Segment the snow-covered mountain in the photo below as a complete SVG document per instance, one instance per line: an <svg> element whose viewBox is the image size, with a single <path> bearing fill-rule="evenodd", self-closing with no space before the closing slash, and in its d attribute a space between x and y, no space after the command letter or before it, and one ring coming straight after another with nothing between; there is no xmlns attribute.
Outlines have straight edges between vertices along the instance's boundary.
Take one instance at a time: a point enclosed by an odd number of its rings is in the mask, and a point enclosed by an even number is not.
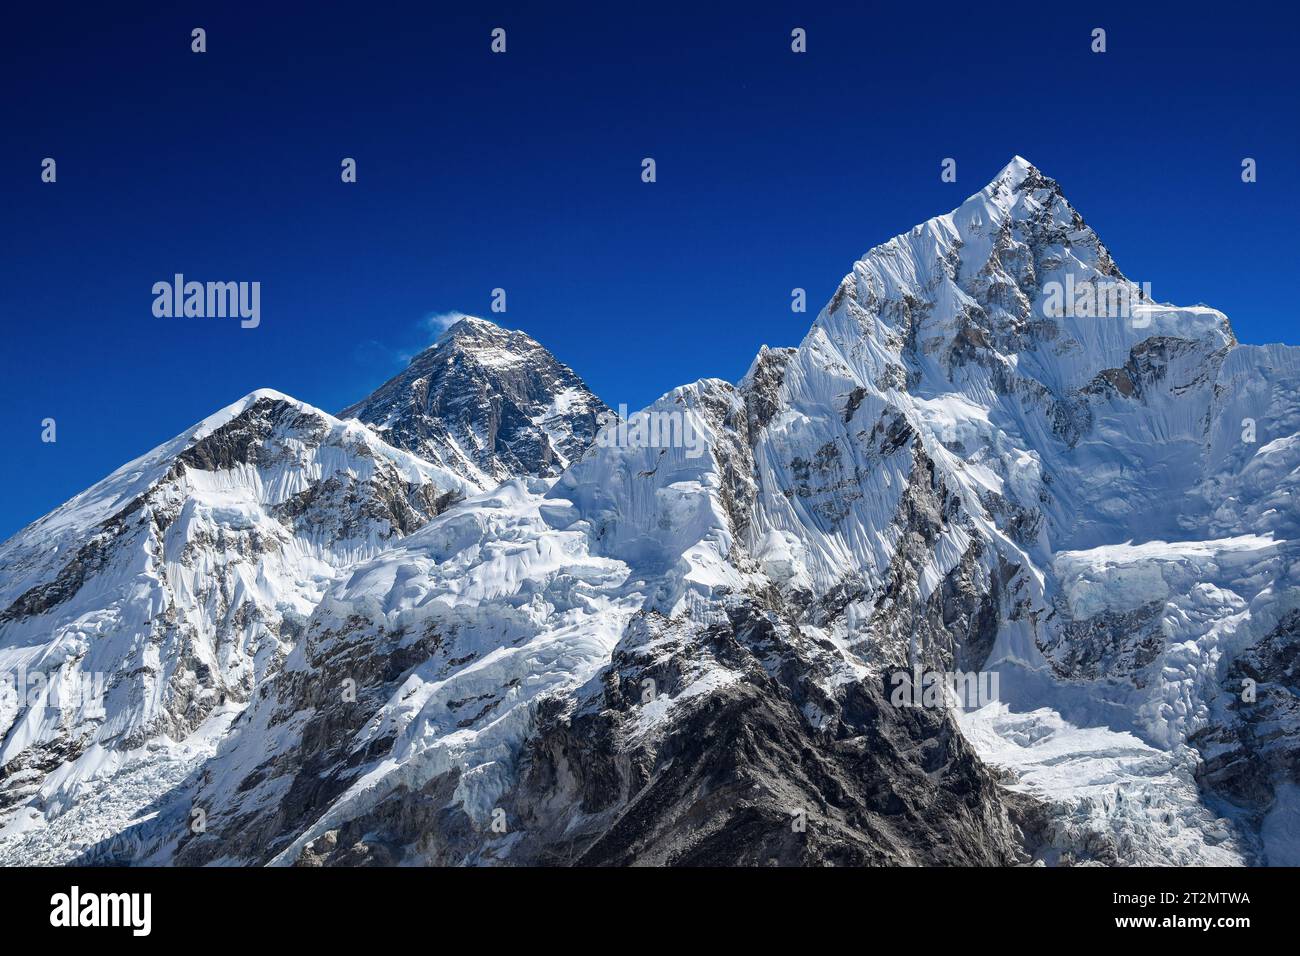
<svg viewBox="0 0 1300 956"><path fill-rule="evenodd" d="M363 400L340 413L340 417L360 419L390 443L468 477L485 490L513 476L555 476L592 442L605 406L570 369L524 332L507 330L480 318L464 317L448 328L433 345L416 356L407 368Z"/></svg>
<svg viewBox="0 0 1300 956"><path fill-rule="evenodd" d="M117 471L0 546L0 752L0 832L6 840L59 816L127 764L149 764L155 772L186 739L192 748L224 726L263 678L277 669L330 582L345 568L379 552L476 488L462 477L385 444L357 422L344 422L269 389L245 397ZM78 836L97 837L96 827Z"/></svg>
<svg viewBox="0 0 1300 956"><path fill-rule="evenodd" d="M464 319L415 360L410 369L348 413L367 420L367 410L384 409L388 427L376 429L333 417L268 389L254 393L121 469L0 546L0 834L0 860L65 859L121 824L206 754L263 679L277 670L329 583L346 568L379 552L453 503L512 474L551 473L590 442L600 404L576 376L528 337L477 319ZM381 441L379 433L420 446L421 458ZM433 404L402 406L417 395ZM101 791L121 797L102 802Z"/></svg>
<svg viewBox="0 0 1300 956"><path fill-rule="evenodd" d="M1018 157L959 208L873 249L857 262L797 348L763 349L740 384L708 379L675 389L635 418L655 428L608 427L555 474L539 466L467 498L331 579L280 666L200 757L126 827L69 826L70 842L112 832L87 858L125 840L133 861L313 865L405 863L533 864L1300 863L1295 656L1300 643L1294 486L1300 473L1300 348L1240 346L1220 312L1162 304L1125 276L1055 182ZM962 707L950 689L931 707L898 700L898 675L919 671L996 677L996 699ZM364 417L377 427L448 405L408 401L420 373ZM448 443L422 451L446 466Z"/></svg>

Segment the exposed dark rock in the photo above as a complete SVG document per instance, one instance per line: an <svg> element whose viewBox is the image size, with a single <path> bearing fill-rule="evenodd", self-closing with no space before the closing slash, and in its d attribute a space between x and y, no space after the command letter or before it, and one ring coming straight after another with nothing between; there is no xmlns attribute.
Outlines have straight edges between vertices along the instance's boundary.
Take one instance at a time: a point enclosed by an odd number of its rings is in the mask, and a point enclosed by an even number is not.
<svg viewBox="0 0 1300 956"><path fill-rule="evenodd" d="M609 411L572 370L525 333L506 330L482 319L464 318L447 330L435 344L415 357L408 368L361 401L339 413L342 418L356 418L370 426L389 443L467 476L476 468L492 482L515 476L551 476L582 455L595 439L601 415Z"/></svg>

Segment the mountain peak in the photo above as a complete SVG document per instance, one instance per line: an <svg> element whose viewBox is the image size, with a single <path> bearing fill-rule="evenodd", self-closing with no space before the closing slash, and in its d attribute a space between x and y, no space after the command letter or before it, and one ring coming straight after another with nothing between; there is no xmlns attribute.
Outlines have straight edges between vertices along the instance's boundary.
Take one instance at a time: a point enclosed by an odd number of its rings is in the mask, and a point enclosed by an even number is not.
<svg viewBox="0 0 1300 956"><path fill-rule="evenodd" d="M506 328L486 319L465 315L446 328L431 345L413 358L409 366L414 368L444 361L447 354L456 354L460 360L498 368L526 360L535 354L545 361L555 361L550 352L533 338L523 331Z"/></svg>
<svg viewBox="0 0 1300 956"><path fill-rule="evenodd" d="M1012 378L1033 377L1037 386L1061 396L1089 385L1095 376L1135 361L1130 352L1151 337L1179 339L1212 356L1234 340L1226 318L1212 309L1182 309L1161 304L1146 284L1125 277L1098 235L1069 202L1058 184L1018 154L982 189L949 213L937 216L866 252L842 283L813 327L852 352L866 335L875 345L861 374L869 381L916 387L924 378L933 389L987 388L999 393ZM969 384L986 373L990 379L977 386Z"/></svg>
<svg viewBox="0 0 1300 956"><path fill-rule="evenodd" d="M582 453L595 437L598 416L606 407L571 369L559 362L546 348L522 331L506 329L481 317L463 316L448 328L404 370L366 398L340 413L340 417L360 420L391 444L448 468L486 490L511 477L555 475Z"/></svg>
<svg viewBox="0 0 1300 956"><path fill-rule="evenodd" d="M464 315L445 329L435 341L435 345L448 341L468 338L485 337L494 337L498 335L510 336L512 332L493 322L476 316Z"/></svg>
<svg viewBox="0 0 1300 956"><path fill-rule="evenodd" d="M969 210L977 214L984 213L981 221L1000 220L1024 221L1036 218L1045 223L1050 220L1063 225L1084 228L1081 217L1065 197L1057 182L1021 156L1015 155L981 191L971 196L951 215L958 224L963 221L963 212Z"/></svg>
<svg viewBox="0 0 1300 956"><path fill-rule="evenodd" d="M276 389L263 387L255 389L198 422L187 434L190 441L203 438L245 413L259 402L270 402L290 405L308 414L328 417L325 412L303 401Z"/></svg>
<svg viewBox="0 0 1300 956"><path fill-rule="evenodd" d="M1019 185L1026 179L1036 174L1041 175L1039 170L1025 158L1017 154L1003 167L990 183L990 187L1000 183L1005 183L1014 187Z"/></svg>

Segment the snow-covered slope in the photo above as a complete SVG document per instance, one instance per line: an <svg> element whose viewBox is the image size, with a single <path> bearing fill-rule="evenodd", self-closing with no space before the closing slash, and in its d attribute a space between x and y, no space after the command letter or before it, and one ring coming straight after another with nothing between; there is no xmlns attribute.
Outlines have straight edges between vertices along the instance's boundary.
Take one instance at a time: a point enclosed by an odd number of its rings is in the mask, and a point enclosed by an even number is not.
<svg viewBox="0 0 1300 956"><path fill-rule="evenodd" d="M1130 283L1054 182L1018 158L962 206L870 251L846 278L787 367L779 413L755 446L762 490L751 540L755 556L786 589L835 597L821 622L829 636L869 660L905 649L914 660L950 645L959 667L1000 670L1003 703L1024 714L1046 709L1058 741L1064 725L1130 733L1171 756L1184 805L1219 804L1216 793L1198 793L1199 754L1186 752L1192 735L1233 722L1238 692L1226 683L1230 661L1275 628L1294 603L1294 501L1274 484L1295 481L1293 364L1300 349L1238 347L1225 318L1211 309L1164 306ZM1097 813L1091 822L1106 845L1124 842L1130 862L1215 862L1266 857L1250 826L1271 803L1271 786L1261 785L1251 806L1220 807L1246 825L1238 832L1204 809L1191 839L1174 837L1188 815L1151 813L1142 820L1153 832L1133 836L1134 819ZM940 529L919 539L887 516L906 506L906 466L877 460L869 436L910 435L929 484L943 489ZM1062 311L1055 291L1089 287L1129 289L1127 309ZM932 604L943 625L927 628L916 621L917 604ZM1060 851L1104 857L1097 840ZM985 756L1013 769L1005 747L989 747ZM1261 429L1256 444L1242 441L1247 417ZM1063 794L1030 787L1055 802ZM1020 724L999 719L983 730Z"/></svg>
<svg viewBox="0 0 1300 956"><path fill-rule="evenodd" d="M1295 476L1294 349L1238 347L1225 318L1211 309L1164 306L1130 283L1054 182L1019 158L961 207L871 251L847 277L788 366L778 415L756 444L762 492L751 539L756 557L785 588L849 603L821 621L829 636L869 659L905 647L913 659L951 642L959 666L1000 670L1003 701L1015 712L1049 709L1048 724L1059 741L1062 724L1134 734L1171 757L1184 805L1219 804L1216 793L1197 793L1200 754L1186 752L1192 735L1233 723L1240 687L1227 686L1230 661L1275 629L1296 601L1293 567L1295 504L1284 488ZM1221 808L1245 824L1238 833L1205 809L1191 838L1176 838L1186 814L1109 817L1099 810L1092 822L1104 843L1128 846L1127 862L1203 862L1267 858L1250 825L1270 806L1272 786L1260 785L1251 805ZM867 436L910 435L945 503L938 531L918 540L886 517L904 505L906 469L876 460ZM1130 289L1130 309L1061 311L1053 290L1092 286ZM914 618L917 603L933 603L944 624L928 632ZM1014 769L1005 747L988 747L987 758ZM1104 857L1095 841L1061 851ZM1255 444L1242 440L1247 417L1261 430ZM1021 726L1001 719L983 730ZM1055 801L1063 794L1030 787Z"/></svg>
<svg viewBox="0 0 1300 956"><path fill-rule="evenodd" d="M358 419L370 426L388 442L471 478L485 491L513 476L553 476L578 457L594 438L599 416L607 410L575 373L523 332L506 330L486 320L466 316L447 329L432 346L415 356L408 368L361 401L340 413L340 417Z"/></svg>
<svg viewBox="0 0 1300 956"><path fill-rule="evenodd" d="M666 395L651 411L685 415L711 452L694 458L686 447L594 447L556 481L517 481L461 504L340 582L322 601L288 664L262 690L200 775L147 825L154 859L195 863L589 862L802 861L810 851L788 822L793 807L839 834L816 831L817 844L846 862L943 862L1008 862L1017 859L1012 823L994 784L943 714L903 715L884 706L879 689L855 680L860 669L829 646L801 635L790 609L745 556L739 536L754 495L748 435L764 399L752 396L758 374L742 388L710 379ZM723 737L760 740L767 753L736 765ZM826 792L868 799L873 809L827 805ZM195 806L206 813L207 829L195 834L184 823ZM687 732L681 722L699 718L710 726ZM707 792L712 814L693 807Z"/></svg>
<svg viewBox="0 0 1300 956"><path fill-rule="evenodd" d="M149 750L165 753L218 715L230 715L281 662L325 590L341 569L377 554L475 488L467 480L381 442L360 423L341 421L274 391L262 390L245 397L104 479L0 546L0 809L0 837L5 844L61 815L84 796L98 797L105 780ZM111 819L93 821L110 832Z"/></svg>
<svg viewBox="0 0 1300 956"><path fill-rule="evenodd" d="M159 798L125 835L141 859L192 864L510 863L1294 863L1293 822L1300 813L1295 484L1300 471L1300 348L1239 346L1220 312L1162 304L1126 277L1054 181L1018 157L957 209L871 250L857 262L797 348L763 349L739 385L708 379L673 390L641 415L674 425L641 442L612 427L596 442L530 474L459 503L334 581L312 612L290 657L215 742L213 757ZM422 424L425 410L447 406L418 399L422 371L363 416L386 434L415 415L404 443L443 463L471 460L488 475L496 426L447 443ZM963 709L950 693L934 706L898 706L894 677L912 669L996 675L998 698ZM461 346L445 342L425 356L450 381ZM467 421L493 406L473 387ZM494 326L460 331L495 340Z"/></svg>

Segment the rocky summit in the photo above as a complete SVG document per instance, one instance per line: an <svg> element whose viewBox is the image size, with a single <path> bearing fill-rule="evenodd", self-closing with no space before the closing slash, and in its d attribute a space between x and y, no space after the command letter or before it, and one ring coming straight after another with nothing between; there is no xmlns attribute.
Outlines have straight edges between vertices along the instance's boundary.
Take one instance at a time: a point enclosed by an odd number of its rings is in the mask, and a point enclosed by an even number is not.
<svg viewBox="0 0 1300 956"><path fill-rule="evenodd" d="M433 345L416 356L407 368L368 397L340 413L340 418L358 418L391 444L471 478L487 489L513 476L555 476L593 441L605 406L571 370L525 333L503 329L485 320L466 316L448 328Z"/></svg>

